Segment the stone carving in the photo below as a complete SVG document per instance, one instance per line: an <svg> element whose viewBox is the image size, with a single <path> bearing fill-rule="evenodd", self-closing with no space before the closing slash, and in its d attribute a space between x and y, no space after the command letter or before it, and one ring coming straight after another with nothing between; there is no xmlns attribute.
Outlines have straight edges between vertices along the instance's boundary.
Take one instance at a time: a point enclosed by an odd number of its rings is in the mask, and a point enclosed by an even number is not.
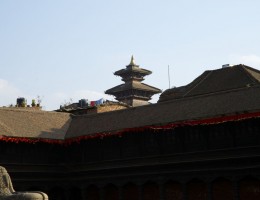
<svg viewBox="0 0 260 200"><path fill-rule="evenodd" d="M0 166L0 200L48 200L48 197L45 193L37 191L29 192L15 192L15 191L12 184L11 179L7 171L4 167Z"/></svg>

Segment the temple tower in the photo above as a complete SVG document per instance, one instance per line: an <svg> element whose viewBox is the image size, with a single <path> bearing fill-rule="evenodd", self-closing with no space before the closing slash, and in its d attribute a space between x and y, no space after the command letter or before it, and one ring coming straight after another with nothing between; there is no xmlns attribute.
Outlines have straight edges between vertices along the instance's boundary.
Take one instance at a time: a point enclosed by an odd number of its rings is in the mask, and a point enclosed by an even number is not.
<svg viewBox="0 0 260 200"><path fill-rule="evenodd" d="M125 103L130 106L134 106L133 107L137 106L146 105L150 103L148 102L154 94L161 93L161 90L159 89L143 83L141 82L144 80L144 76L149 75L153 72L150 71L145 69L140 68L137 64L136 66L135 62L133 56L132 56L130 64L125 67L127 68L119 70L114 73L114 75L120 76L125 83L112 88L104 92L107 94L114 95L118 101Z"/></svg>

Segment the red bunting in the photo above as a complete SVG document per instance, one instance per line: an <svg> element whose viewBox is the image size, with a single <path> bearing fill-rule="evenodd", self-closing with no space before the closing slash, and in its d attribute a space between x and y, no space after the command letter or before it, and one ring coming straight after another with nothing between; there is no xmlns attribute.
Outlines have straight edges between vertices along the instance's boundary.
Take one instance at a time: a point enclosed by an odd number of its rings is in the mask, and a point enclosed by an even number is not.
<svg viewBox="0 0 260 200"><path fill-rule="evenodd" d="M186 121L166 124L164 125L145 126L143 127L129 128L118 131L109 132L97 133L89 135L86 135L68 139L62 140L55 139L33 138L17 137L3 136L5 135L0 136L0 141L15 143L30 143L28 144L45 143L59 145L63 145L67 146L72 144L75 143L79 143L83 140L98 138L103 139L101 138L112 136L116 136L114 135L121 137L123 134L131 132L138 132L146 130L151 130L155 131L158 130L162 130L173 129L177 127L186 126L205 125L222 123L232 121L236 121L248 119L253 118L259 118L260 116L260 112L256 112L258 113L247 113L229 116L225 116L207 119L202 119L198 120Z"/></svg>

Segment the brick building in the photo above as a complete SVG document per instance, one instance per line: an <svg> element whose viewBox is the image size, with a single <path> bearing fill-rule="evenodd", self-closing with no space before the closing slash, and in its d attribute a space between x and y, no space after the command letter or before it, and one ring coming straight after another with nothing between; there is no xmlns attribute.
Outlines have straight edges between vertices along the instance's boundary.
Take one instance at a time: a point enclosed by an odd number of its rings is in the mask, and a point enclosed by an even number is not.
<svg viewBox="0 0 260 200"><path fill-rule="evenodd" d="M87 115L74 115L67 113L59 113L40 111L27 111L20 109L0 109L0 153L1 164L8 169L17 190L40 190L46 192L51 199L58 200L62 199L93 200L170 200L174 199L183 200L255 200L260 199L260 71L244 65L235 66L206 71L188 85L167 90L161 94L159 102L155 104L129 108L116 111Z"/></svg>

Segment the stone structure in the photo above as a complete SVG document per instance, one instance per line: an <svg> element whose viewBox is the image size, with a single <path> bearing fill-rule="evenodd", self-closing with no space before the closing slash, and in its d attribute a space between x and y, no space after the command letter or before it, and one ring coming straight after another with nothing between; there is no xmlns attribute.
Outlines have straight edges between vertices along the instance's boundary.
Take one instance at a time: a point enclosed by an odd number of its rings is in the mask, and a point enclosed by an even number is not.
<svg viewBox="0 0 260 200"><path fill-rule="evenodd" d="M134 107L137 106L145 105L149 104L148 102L154 94L161 93L161 90L159 89L143 83L140 83L144 80L144 76L149 75L153 72L150 71L145 69L140 68L139 66L135 64L133 56L132 56L130 64L126 66L126 68L115 72L114 75L120 76L125 83L112 88L104 92L107 94L114 95L118 101L126 103L126 104Z"/></svg>
<svg viewBox="0 0 260 200"><path fill-rule="evenodd" d="M60 109L54 111L58 112L61 112L70 113L74 115L78 115L93 114L101 113L105 112L109 112L119 110L126 109L131 107L124 103L106 100L103 104L92 106L88 106L81 108L83 107L78 107L78 103L74 103L65 107L61 107Z"/></svg>
<svg viewBox="0 0 260 200"><path fill-rule="evenodd" d="M4 167L0 166L0 199L3 200L48 200L48 196L45 193L36 191L32 192L15 192L15 190L13 188L12 182L10 177L8 173Z"/></svg>
<svg viewBox="0 0 260 200"><path fill-rule="evenodd" d="M161 95L159 103L146 106L142 106L111 112L77 116L66 113L54 113L50 112L0 109L0 155L1 165L5 166L12 177L15 188L28 191L33 190L39 190L47 193L50 199L61 200L170 200L260 200L260 95L260 71L244 65L238 65L231 67L207 71L186 86L169 89Z"/></svg>

